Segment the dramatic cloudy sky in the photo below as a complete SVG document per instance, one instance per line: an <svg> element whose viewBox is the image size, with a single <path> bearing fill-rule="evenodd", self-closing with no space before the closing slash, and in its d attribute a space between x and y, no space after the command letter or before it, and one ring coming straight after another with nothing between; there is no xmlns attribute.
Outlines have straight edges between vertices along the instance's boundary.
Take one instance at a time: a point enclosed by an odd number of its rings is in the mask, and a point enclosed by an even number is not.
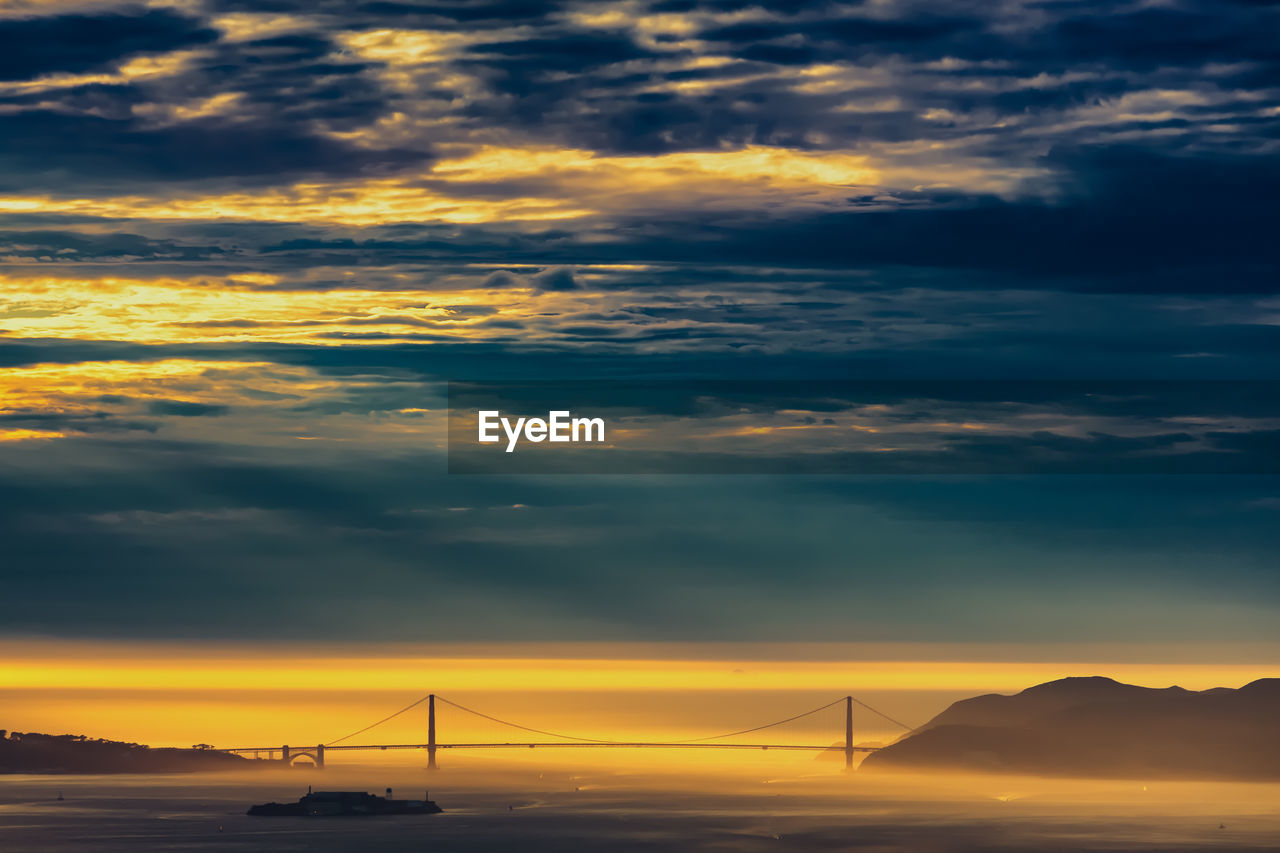
<svg viewBox="0 0 1280 853"><path fill-rule="evenodd" d="M1271 477L462 476L444 474L444 379L777 378L1280 379L1280 241L1275 239L1280 176L1280 6L1265 0L849 2L449 2L18 0L0 5L0 528L4 541L0 628L8 635L385 640L1274 641L1280 489ZM1150 405L1108 425L1068 408L1010 432L1033 442L1197 444L1208 453L1274 452L1280 419L1184 399L1155 427ZM770 412L768 425L871 432L929 420L923 412L795 412L794 402ZM928 424L934 439L958 441L974 424L950 411Z"/></svg>

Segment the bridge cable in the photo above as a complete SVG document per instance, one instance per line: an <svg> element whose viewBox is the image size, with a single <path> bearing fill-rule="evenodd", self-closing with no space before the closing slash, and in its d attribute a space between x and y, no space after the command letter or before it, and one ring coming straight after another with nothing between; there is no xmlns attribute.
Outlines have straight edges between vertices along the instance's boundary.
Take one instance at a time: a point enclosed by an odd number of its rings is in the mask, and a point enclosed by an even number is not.
<svg viewBox="0 0 1280 853"><path fill-rule="evenodd" d="M528 732L590 743L611 744L621 743L623 742L594 738L582 737L552 732L528 727L494 717L464 706L437 695L437 700L463 711L494 722Z"/></svg>
<svg viewBox="0 0 1280 853"><path fill-rule="evenodd" d="M702 741L720 739L754 732L788 723L811 715L827 709L845 701L843 696L841 698L815 709L781 720L767 724L729 733L677 741L671 741L666 743L694 743Z"/></svg>
<svg viewBox="0 0 1280 853"><path fill-rule="evenodd" d="M349 734L327 743L326 746L332 746L356 736L387 722L421 704L430 697L424 696L414 702L389 716L370 725Z"/></svg>
<svg viewBox="0 0 1280 853"><path fill-rule="evenodd" d="M843 697L820 707L774 722L742 730L710 736L682 740L662 741L661 744L673 744L696 743L702 741L720 739L754 732L788 723L817 713L832 707L844 701ZM582 737L546 731L517 724L482 713L458 704L438 695L438 700L464 711L503 725L534 733L591 743L609 744L622 742L597 738Z"/></svg>
<svg viewBox="0 0 1280 853"><path fill-rule="evenodd" d="M902 728L908 732L914 732L918 727L909 726L880 711L855 697L850 697L853 702L868 710L886 720Z"/></svg>

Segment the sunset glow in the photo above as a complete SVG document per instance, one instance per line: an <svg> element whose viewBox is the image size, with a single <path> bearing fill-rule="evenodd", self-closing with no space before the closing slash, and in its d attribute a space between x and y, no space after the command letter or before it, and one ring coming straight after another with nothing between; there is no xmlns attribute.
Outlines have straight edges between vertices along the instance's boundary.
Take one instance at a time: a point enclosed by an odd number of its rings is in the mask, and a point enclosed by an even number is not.
<svg viewBox="0 0 1280 853"><path fill-rule="evenodd" d="M250 850L486 850L969 850L1260 849L1275 839L1280 625L1280 264L1273 206L1280 189L1280 5L1200 0L975 3L736 0L271 0L0 0L0 744L0 850ZM363 838L324 819L368 815Z"/></svg>

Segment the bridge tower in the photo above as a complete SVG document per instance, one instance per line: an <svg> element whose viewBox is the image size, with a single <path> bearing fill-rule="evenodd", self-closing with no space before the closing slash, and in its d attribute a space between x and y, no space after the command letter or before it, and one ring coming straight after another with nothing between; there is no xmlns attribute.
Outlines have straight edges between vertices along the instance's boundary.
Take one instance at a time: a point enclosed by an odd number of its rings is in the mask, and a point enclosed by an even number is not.
<svg viewBox="0 0 1280 853"><path fill-rule="evenodd" d="M851 770L853 766L853 736L852 695L845 698L846 711L845 720L845 766L846 770Z"/></svg>
<svg viewBox="0 0 1280 853"><path fill-rule="evenodd" d="M323 769L325 766L325 748L324 744L317 744L315 751L315 763L317 769Z"/></svg>
<svg viewBox="0 0 1280 853"><path fill-rule="evenodd" d="M436 760L436 733L435 694L430 694L428 698L428 744L427 749L428 761L427 770L437 770L438 766Z"/></svg>

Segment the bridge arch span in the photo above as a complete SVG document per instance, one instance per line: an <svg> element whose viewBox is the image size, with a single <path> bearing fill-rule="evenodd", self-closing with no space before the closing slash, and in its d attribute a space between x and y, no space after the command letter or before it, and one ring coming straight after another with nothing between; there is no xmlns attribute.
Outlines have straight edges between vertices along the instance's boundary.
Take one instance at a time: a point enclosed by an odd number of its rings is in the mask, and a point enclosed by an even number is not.
<svg viewBox="0 0 1280 853"><path fill-rule="evenodd" d="M313 765L318 768L323 767L322 759L317 759L317 754L313 751L303 751L292 752L288 760L289 767L309 764ZM306 759L300 762L299 759Z"/></svg>

